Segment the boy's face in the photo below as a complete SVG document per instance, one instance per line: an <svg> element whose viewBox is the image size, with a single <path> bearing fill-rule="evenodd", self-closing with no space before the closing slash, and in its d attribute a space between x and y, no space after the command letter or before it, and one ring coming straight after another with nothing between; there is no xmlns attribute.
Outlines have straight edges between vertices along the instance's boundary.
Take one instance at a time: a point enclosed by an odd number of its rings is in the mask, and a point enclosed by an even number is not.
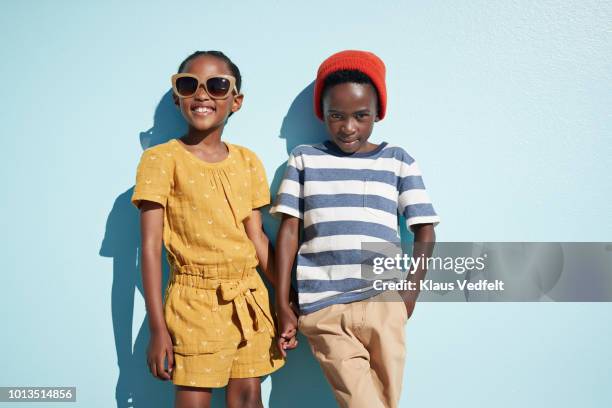
<svg viewBox="0 0 612 408"><path fill-rule="evenodd" d="M377 95L375 90L370 84L348 83L342 83L327 89L323 96L322 104L325 123L331 139L344 153L367 152L370 148L367 141L373 130L374 122L378 121L377 112Z"/></svg>
<svg viewBox="0 0 612 408"><path fill-rule="evenodd" d="M175 95L173 95L175 103L180 109L182 114L189 126L197 130L203 131L219 127L224 124L230 113L239 110L241 106L243 98L243 94L237 95L233 92L224 99L212 99L206 92L203 86L200 86L194 96L185 98L179 98ZM211 75L233 75L228 65L222 60L214 56L206 55L196 57L188 62L183 72L193 74L201 78L205 78Z"/></svg>

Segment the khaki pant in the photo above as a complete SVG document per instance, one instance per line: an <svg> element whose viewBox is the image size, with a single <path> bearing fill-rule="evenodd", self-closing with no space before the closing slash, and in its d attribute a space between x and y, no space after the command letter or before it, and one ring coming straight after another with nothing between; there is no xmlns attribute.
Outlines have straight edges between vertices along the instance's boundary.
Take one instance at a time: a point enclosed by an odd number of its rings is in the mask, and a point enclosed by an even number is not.
<svg viewBox="0 0 612 408"><path fill-rule="evenodd" d="M398 406L401 390L405 357L405 326L407 319L406 309L398 293L393 291L384 293L367 300L346 304L336 304L306 315L300 316L298 325L301 332L307 337L314 355L318 360L340 406L352 408L372 408L385 407L394 408Z"/></svg>

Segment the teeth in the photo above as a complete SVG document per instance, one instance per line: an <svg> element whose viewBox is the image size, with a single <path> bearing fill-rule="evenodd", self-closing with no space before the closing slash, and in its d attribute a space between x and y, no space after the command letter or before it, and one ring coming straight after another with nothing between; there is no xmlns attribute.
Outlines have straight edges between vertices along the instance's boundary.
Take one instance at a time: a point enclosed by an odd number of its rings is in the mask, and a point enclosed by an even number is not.
<svg viewBox="0 0 612 408"><path fill-rule="evenodd" d="M212 112L212 109L209 107L197 107L193 109L194 112L201 113L207 113Z"/></svg>

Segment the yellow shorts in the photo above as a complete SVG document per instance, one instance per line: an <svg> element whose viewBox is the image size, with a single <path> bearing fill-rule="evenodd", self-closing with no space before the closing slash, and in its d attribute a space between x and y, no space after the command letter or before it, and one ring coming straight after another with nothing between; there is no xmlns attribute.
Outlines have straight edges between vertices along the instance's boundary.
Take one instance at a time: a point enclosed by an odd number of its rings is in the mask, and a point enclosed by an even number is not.
<svg viewBox="0 0 612 408"><path fill-rule="evenodd" d="M208 266L205 270L197 266L174 267L166 291L164 303L164 315L173 343L175 365L172 377L173 384L197 387L225 387L230 378L242 378L259 377L272 373L284 365L284 360L277 348L275 340L275 325L270 309L270 302L267 290L256 269L251 268L236 272L234 265L217 265L213 274Z"/></svg>

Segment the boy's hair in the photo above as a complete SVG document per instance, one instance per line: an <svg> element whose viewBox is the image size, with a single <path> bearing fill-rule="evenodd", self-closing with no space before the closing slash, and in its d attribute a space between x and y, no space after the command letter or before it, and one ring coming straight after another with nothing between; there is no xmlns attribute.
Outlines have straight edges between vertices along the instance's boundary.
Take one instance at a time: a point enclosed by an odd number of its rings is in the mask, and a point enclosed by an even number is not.
<svg viewBox="0 0 612 408"><path fill-rule="evenodd" d="M197 51L190 55L180 64L178 69L178 73L182 73L184 70L188 62L197 57L206 55L215 57L220 59L226 63L229 67L232 74L236 79L236 87L239 93L240 92L242 79L240 71L238 67L221 51L210 50L208 51Z"/></svg>
<svg viewBox="0 0 612 408"><path fill-rule="evenodd" d="M353 69L346 69L333 72L324 78L322 89L321 91L320 106L321 111L323 111L323 99L325 96L327 90L332 87L340 84L347 83L368 84L373 88L376 93L377 103L377 111L380 112L380 98L378 91L371 78L361 71Z"/></svg>

